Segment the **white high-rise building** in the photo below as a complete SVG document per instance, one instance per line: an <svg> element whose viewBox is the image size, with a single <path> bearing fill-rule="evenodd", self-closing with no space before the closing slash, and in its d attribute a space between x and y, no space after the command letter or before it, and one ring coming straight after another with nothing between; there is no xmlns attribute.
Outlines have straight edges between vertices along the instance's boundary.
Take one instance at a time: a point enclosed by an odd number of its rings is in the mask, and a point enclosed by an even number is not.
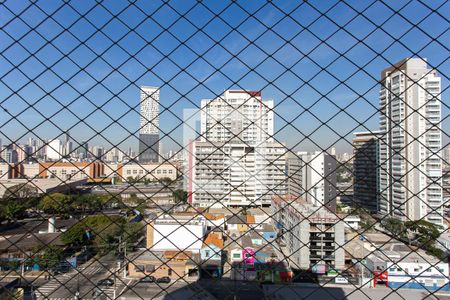
<svg viewBox="0 0 450 300"><path fill-rule="evenodd" d="M442 164L440 156L441 142L441 79L435 70L428 68L426 60L421 58L408 58L384 70L381 75L380 108L380 129L387 134L380 142L380 162L381 166L380 175L380 206L381 214L389 214L405 220L416 220L423 219L443 226L443 203L441 171Z"/></svg>
<svg viewBox="0 0 450 300"><path fill-rule="evenodd" d="M54 140L49 141L46 147L46 156L48 160L51 160L56 161L62 159L63 155L63 143L62 141L58 139L54 139Z"/></svg>
<svg viewBox="0 0 450 300"><path fill-rule="evenodd" d="M211 100L202 100L201 105L201 132L205 134L201 137L203 141L228 142L232 141L250 143L255 143L263 141L268 142L273 142L272 138L274 127L273 100L262 100L261 91L226 90L222 96Z"/></svg>
<svg viewBox="0 0 450 300"><path fill-rule="evenodd" d="M140 93L140 128L139 132L142 134L159 134L159 111L160 91L158 87L141 86Z"/></svg>
<svg viewBox="0 0 450 300"><path fill-rule="evenodd" d="M335 156L321 151L317 151L313 153L298 152L296 157L288 159L288 189L291 196L299 197L316 206L325 206L332 211L336 211L336 171L337 165Z"/></svg>
<svg viewBox="0 0 450 300"><path fill-rule="evenodd" d="M202 100L200 139L189 144L189 155L187 166L187 187L190 197L189 201L196 206L204 207L243 206L270 206L272 194L282 195L286 193L285 161L286 153L285 145L273 141L273 101L263 101L259 91L244 91L228 90L222 96L211 100Z"/></svg>
<svg viewBox="0 0 450 300"><path fill-rule="evenodd" d="M265 143L259 147L250 146L243 143L218 143L195 141L193 145L194 154L188 164L193 168L188 180L188 190L193 192L191 201L194 205L202 207L245 206L270 206L272 195L284 195L286 191L285 160L287 149L282 143Z"/></svg>
<svg viewBox="0 0 450 300"><path fill-rule="evenodd" d="M142 86L140 92L140 119L139 142L139 161L143 163L152 162L157 162L159 159L159 111L160 91L158 87L154 87Z"/></svg>

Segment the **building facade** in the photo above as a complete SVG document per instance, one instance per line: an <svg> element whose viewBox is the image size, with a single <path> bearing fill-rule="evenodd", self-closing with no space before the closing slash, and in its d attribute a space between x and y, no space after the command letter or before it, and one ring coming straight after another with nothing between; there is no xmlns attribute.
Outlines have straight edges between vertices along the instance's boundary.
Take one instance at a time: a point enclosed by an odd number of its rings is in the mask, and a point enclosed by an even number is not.
<svg viewBox="0 0 450 300"><path fill-rule="evenodd" d="M357 206L367 209L371 213L379 213L379 175L380 167L379 158L380 138L384 135L379 131L374 132L355 132L356 137L353 140L353 186L354 192L353 203Z"/></svg>
<svg viewBox="0 0 450 300"><path fill-rule="evenodd" d="M227 90L223 95L211 100L202 100L201 105L201 140L212 142L241 142L250 144L264 141L269 142L273 141L274 116L273 111L273 100L262 100L261 91Z"/></svg>
<svg viewBox="0 0 450 300"><path fill-rule="evenodd" d="M190 154L188 160L187 185L190 196L189 200L193 205L203 207L244 206L270 206L272 194L285 194L286 185L285 178L285 164L286 150L284 145L273 140L273 100L263 101L259 91L228 90L220 97L210 100L202 100L201 119L201 131L200 138L189 144Z"/></svg>
<svg viewBox="0 0 450 300"><path fill-rule="evenodd" d="M140 164L132 163L126 163L124 164L119 164L115 165L116 171L112 171L111 168L114 168L112 164L108 165L110 170L109 174L114 176L115 174L123 180L128 180L130 177L137 180L144 179L155 181L165 178L167 178L173 181L177 179L177 174L178 170L173 164L169 163Z"/></svg>
<svg viewBox="0 0 450 300"><path fill-rule="evenodd" d="M279 143L266 143L261 146L250 146L244 143L215 143L195 141L193 149L194 155L190 156L192 169L188 185L192 188L191 201L194 205L201 207L266 206L270 206L272 195L280 195L285 193L286 189L285 162L286 150L285 146Z"/></svg>
<svg viewBox="0 0 450 300"><path fill-rule="evenodd" d="M49 141L46 147L46 155L47 159L53 161L57 161L62 159L64 153L63 144L61 140L57 139L52 139L54 140Z"/></svg>
<svg viewBox="0 0 450 300"><path fill-rule="evenodd" d="M310 203L305 202L304 200L290 195L285 195L281 197L273 196L272 210L274 221L281 241L286 244L289 253L290 267L300 270L314 269L321 264L331 269L340 270L344 269L345 257L343 246L345 243L344 223L333 213L324 207L317 208Z"/></svg>
<svg viewBox="0 0 450 300"><path fill-rule="evenodd" d="M421 58L408 58L384 70L381 75L380 106L380 130L386 133L380 147L380 190L381 194L380 205L381 214L389 214L403 219L416 220L423 219L439 225L444 225L442 204L443 200L441 170L442 165L440 151L442 142L441 127L441 79L435 70L428 68L426 60Z"/></svg>
<svg viewBox="0 0 450 300"><path fill-rule="evenodd" d="M157 162L159 159L159 110L160 92L159 88L155 87L142 86L140 92L140 118L139 141L139 151L138 156L140 162Z"/></svg>
<svg viewBox="0 0 450 300"><path fill-rule="evenodd" d="M292 196L301 197L310 203L316 206L325 206L332 211L336 211L336 174L337 162L335 156L324 152L319 151L312 153L298 152L296 157L289 159L288 166L288 180L289 190Z"/></svg>
<svg viewBox="0 0 450 300"><path fill-rule="evenodd" d="M154 220L147 225L147 240L146 244L147 248L155 251L168 250L180 252L189 251L198 253L203 246L203 242L206 232L206 221L204 217L190 214L174 214L170 215L163 215Z"/></svg>

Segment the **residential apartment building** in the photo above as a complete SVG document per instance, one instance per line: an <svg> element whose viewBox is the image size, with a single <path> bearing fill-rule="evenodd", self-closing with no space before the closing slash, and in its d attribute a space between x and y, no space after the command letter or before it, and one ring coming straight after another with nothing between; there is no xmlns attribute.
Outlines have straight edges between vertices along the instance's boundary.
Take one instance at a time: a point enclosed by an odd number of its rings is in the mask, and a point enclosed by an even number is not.
<svg viewBox="0 0 450 300"><path fill-rule="evenodd" d="M50 141L49 141L46 146L46 154L47 160L56 161L61 160L63 156L64 152L63 145L62 141L58 139L54 139Z"/></svg>
<svg viewBox="0 0 450 300"><path fill-rule="evenodd" d="M159 111L160 91L158 87L154 87L142 86L140 92L140 118L139 141L139 151L138 155L140 163L158 162L159 158Z"/></svg>
<svg viewBox="0 0 450 300"><path fill-rule="evenodd" d="M284 194L286 189L285 164L286 150L284 145L273 140L273 100L263 101L259 91L228 90L221 96L212 100L203 100L201 114L201 134L199 139L189 144L190 154L188 160L187 185L190 196L189 200L193 205L201 207L248 206L270 206L272 194Z"/></svg>
<svg viewBox="0 0 450 300"><path fill-rule="evenodd" d="M286 195L282 196L274 196L272 200L272 211L275 224L280 238L285 243L289 253L290 267L301 270L306 270L321 265L325 265L333 269L340 270L344 269L344 261L345 253L342 247L345 243L344 223L333 213L324 207L318 208L307 202L291 195Z"/></svg>
<svg viewBox="0 0 450 300"><path fill-rule="evenodd" d="M239 142L251 144L265 142L273 142L274 115L273 110L273 100L262 100L261 91L230 90L226 90L223 95L211 100L202 100L201 105L201 140L203 141L228 143L227 142Z"/></svg>
<svg viewBox="0 0 450 300"><path fill-rule="evenodd" d="M302 187L302 168L304 165L303 161L298 157L289 157L287 160L287 193L292 196L299 197L303 196L304 191Z"/></svg>
<svg viewBox="0 0 450 300"><path fill-rule="evenodd" d="M336 211L336 176L337 162L335 156L321 151L317 151L313 153L298 152L296 157L288 159L288 184L289 194L297 197L301 197L308 202L316 206L325 206L332 211Z"/></svg>
<svg viewBox="0 0 450 300"><path fill-rule="evenodd" d="M380 205L381 214L389 214L405 220L415 220L424 219L439 225L444 225L443 219L442 166L440 151L442 142L441 129L441 79L435 70L428 68L426 60L421 58L407 58L384 70L381 74L380 107L380 130L386 133L380 146L380 190L381 194Z"/></svg>
<svg viewBox="0 0 450 300"><path fill-rule="evenodd" d="M357 132L353 133L357 136L353 139L353 189L354 191L353 204L366 209L371 213L378 213L380 200L379 193L380 164L379 160L380 138L384 135L379 131L369 132Z"/></svg>
<svg viewBox="0 0 450 300"><path fill-rule="evenodd" d="M191 199L192 204L202 207L245 206L270 206L272 194L285 194L286 185L285 166L285 157L286 151L285 146L279 143L267 143L263 146L252 146L242 143L215 143L194 141L194 154L190 157L193 168L188 185L193 191Z"/></svg>

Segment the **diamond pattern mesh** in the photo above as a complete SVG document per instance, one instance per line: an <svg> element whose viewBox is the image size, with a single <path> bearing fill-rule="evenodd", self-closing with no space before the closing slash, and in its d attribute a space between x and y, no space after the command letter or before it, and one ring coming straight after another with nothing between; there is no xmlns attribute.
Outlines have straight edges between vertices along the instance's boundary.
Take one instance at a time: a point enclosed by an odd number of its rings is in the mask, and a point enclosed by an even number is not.
<svg viewBox="0 0 450 300"><path fill-rule="evenodd" d="M55 299L416 299L449 297L448 234L449 148L448 123L448 2L419 1L190 1L4 1L0 5L0 234L0 294L6 298Z"/></svg>

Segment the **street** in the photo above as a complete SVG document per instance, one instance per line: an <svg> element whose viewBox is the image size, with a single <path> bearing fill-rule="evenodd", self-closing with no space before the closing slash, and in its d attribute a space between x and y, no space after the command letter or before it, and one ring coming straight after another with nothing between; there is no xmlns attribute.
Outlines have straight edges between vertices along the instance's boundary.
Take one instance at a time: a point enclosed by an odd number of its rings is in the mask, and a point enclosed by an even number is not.
<svg viewBox="0 0 450 300"><path fill-rule="evenodd" d="M180 280L166 284L146 283L140 283L136 280L132 280L123 293L120 293L119 299L156 299L173 300L196 299L212 300L217 299L201 288L197 282L190 283Z"/></svg>
<svg viewBox="0 0 450 300"><path fill-rule="evenodd" d="M114 279L113 273L117 265L116 259L111 255L107 255L97 260L93 259L80 266L77 270L72 270L71 272L58 275L35 290L36 299L52 299L56 300L69 299L73 299L77 297L77 293L79 299L92 299L97 286L97 282L101 279L108 278ZM103 286L98 288L100 288L101 292L98 299L112 299L114 295L114 286ZM127 281L122 280L120 276L117 276L116 281L116 289L121 290L127 283Z"/></svg>
<svg viewBox="0 0 450 300"><path fill-rule="evenodd" d="M399 299L418 300L426 299L433 300L450 300L450 293L446 292L437 292L434 296L425 290L402 289L396 290L388 288L370 288L356 289L353 287L346 286L340 287L330 287L294 284L296 285L264 285L265 299L271 300L294 299L300 299L317 300L332 299L361 300L368 299L366 300L384 299L395 300Z"/></svg>
<svg viewBox="0 0 450 300"><path fill-rule="evenodd" d="M264 293L262 287L256 282L245 281L229 280L224 280L204 279L199 281L200 286L206 290L219 300L231 299L235 299L256 300L264 299Z"/></svg>

